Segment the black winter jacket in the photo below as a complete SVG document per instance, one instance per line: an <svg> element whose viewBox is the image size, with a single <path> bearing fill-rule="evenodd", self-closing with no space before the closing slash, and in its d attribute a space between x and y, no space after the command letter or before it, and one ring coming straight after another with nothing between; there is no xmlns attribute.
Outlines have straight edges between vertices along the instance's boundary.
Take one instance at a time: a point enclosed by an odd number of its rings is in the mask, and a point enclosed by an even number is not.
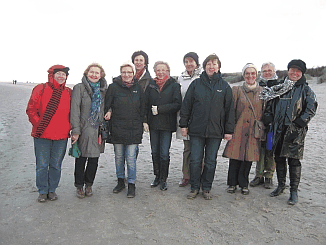
<svg viewBox="0 0 326 245"><path fill-rule="evenodd" d="M150 130L162 130L175 132L177 125L177 112L180 110L182 101L181 93L180 84L178 84L174 78L170 77L165 83L161 91L160 92L159 87L154 80L151 80L150 84L147 86L145 94L146 100L145 105L145 109L146 119L149 126ZM152 105L157 106L158 110L158 115L153 116L151 108L152 108Z"/></svg>
<svg viewBox="0 0 326 245"><path fill-rule="evenodd" d="M105 102L105 114L110 108L112 111L112 115L110 121L110 129L111 139L110 143L115 144L124 144L128 145L133 144L140 144L142 140L143 131L144 113L144 94L142 89L140 85L136 81L130 88L126 87L122 82L121 76L120 76L113 79L113 83L109 85L106 95Z"/></svg>
<svg viewBox="0 0 326 245"><path fill-rule="evenodd" d="M180 112L180 119L179 126L182 128L188 128L188 134L192 136L210 138L224 138L224 134L233 134L235 123L235 114L233 102L232 90L228 83L223 80L220 72L214 74L210 80L209 78L205 71L204 71L199 78L193 81L190 85L184 98Z"/></svg>
<svg viewBox="0 0 326 245"><path fill-rule="evenodd" d="M264 121L272 119L272 124L274 137L273 144L273 151L275 152L276 147L282 136L284 137L280 155L281 157L285 157L299 159L303 159L304 142L310 120L315 116L318 105L315 94L311 89L306 82L306 78L304 76L296 82L291 90L284 94L272 100L272 103L268 103L264 114ZM287 115L291 123L287 128L285 134L282 133L285 127L284 122ZM291 101L288 104L287 101ZM270 123L268 121L264 123Z"/></svg>

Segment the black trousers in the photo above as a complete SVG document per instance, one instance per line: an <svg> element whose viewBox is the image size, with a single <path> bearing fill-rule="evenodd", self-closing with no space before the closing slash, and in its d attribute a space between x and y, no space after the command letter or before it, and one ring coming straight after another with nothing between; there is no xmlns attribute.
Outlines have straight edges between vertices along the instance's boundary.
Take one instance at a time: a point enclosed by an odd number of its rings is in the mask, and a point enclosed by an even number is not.
<svg viewBox="0 0 326 245"><path fill-rule="evenodd" d="M233 186L239 185L240 188L247 187L248 187L249 179L249 173L251 168L252 162L250 161L242 161L233 159L229 159L229 167L228 174L227 185L232 186Z"/></svg>
<svg viewBox="0 0 326 245"><path fill-rule="evenodd" d="M94 158L86 157L80 157L75 159L75 170L74 174L75 178L75 187L82 188L86 183L86 186L92 186L94 181L97 170L99 157ZM86 161L87 161L87 165L85 170Z"/></svg>

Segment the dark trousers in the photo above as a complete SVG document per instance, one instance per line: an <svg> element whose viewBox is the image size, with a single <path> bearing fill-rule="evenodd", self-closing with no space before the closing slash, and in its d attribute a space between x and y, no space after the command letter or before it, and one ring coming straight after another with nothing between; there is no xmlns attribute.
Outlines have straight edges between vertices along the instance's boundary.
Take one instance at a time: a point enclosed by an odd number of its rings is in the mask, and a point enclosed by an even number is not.
<svg viewBox="0 0 326 245"><path fill-rule="evenodd" d="M98 165L98 163L99 157L94 158L86 157L80 157L75 159L75 170L74 174L75 178L75 187L82 188L86 183L86 186L92 186L94 181ZM85 170L86 161L87 161L87 165Z"/></svg>
<svg viewBox="0 0 326 245"><path fill-rule="evenodd" d="M240 188L247 187L248 187L249 179L249 173L251 168L252 162L250 161L242 161L233 159L229 159L229 167L228 174L227 185L232 186L233 186L239 185Z"/></svg>

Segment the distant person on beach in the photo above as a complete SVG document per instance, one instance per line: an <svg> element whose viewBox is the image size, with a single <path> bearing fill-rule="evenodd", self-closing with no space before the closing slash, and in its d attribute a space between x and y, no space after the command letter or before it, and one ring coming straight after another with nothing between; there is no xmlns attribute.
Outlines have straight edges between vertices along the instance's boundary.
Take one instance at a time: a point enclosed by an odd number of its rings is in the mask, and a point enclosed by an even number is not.
<svg viewBox="0 0 326 245"><path fill-rule="evenodd" d="M285 188L286 174L287 172L286 159L289 166L290 180L290 196L288 200L288 205L295 205L298 201L298 187L301 176L301 164L300 160L303 158L304 142L310 120L315 116L318 105L315 94L308 85L305 78L306 66L305 62L299 59L295 59L288 63L288 75L283 82L270 88L265 87L260 97L266 101L270 101L273 103L267 103L267 107L263 119L265 125L272 123L272 127L274 136L272 149L275 155L276 169L278 184L277 188L269 195L273 197L278 196L283 193Z"/></svg>
<svg viewBox="0 0 326 245"><path fill-rule="evenodd" d="M250 187L255 187L259 185L264 185L265 189L270 189L273 185L273 181L272 181L276 165L272 151L266 149L266 141L261 141L260 155L260 159L256 164L256 175L254 179L250 183ZM277 74L276 73L275 65L271 62L266 62L262 64L259 85L262 87L271 87L279 83ZM270 125L266 125L266 131L268 132Z"/></svg>
<svg viewBox="0 0 326 245"><path fill-rule="evenodd" d="M180 88L180 84L177 83L175 79L169 76L170 72L170 68L167 62L157 61L154 65L154 69L156 76L147 87L146 92L145 111L147 127L149 126L152 158L155 178L150 187L157 187L160 183L160 190L167 190L167 182L170 160L170 153L169 153L172 137L172 133L176 131L177 123L177 113L180 109L182 101Z"/></svg>
<svg viewBox="0 0 326 245"><path fill-rule="evenodd" d="M249 195L248 183L249 185L249 174L251 167L253 161L259 161L259 156L261 141L255 137L254 130L255 120L261 120L263 113L263 101L259 99L259 95L262 89L256 81L258 75L258 71L255 65L248 63L242 68L242 75L246 81L240 86L236 86L232 87L233 99L234 99L235 121L235 130L231 140L227 144L223 153L223 157L229 158L229 166L227 182L228 186L227 191L229 193L235 193L238 184L241 189L241 193L244 195Z"/></svg>
<svg viewBox="0 0 326 245"><path fill-rule="evenodd" d="M193 81L199 77L202 71L197 53L193 52L188 52L183 58L183 62L186 69L184 72L182 72L178 79L178 82L181 86L181 93L183 99L188 88L192 81ZM180 187L184 187L189 184L190 176L190 136L188 135L184 137L181 133L181 129L182 128L178 127L176 133L176 138L183 140L184 144L182 169L183 177L179 184ZM178 113L178 123L180 119L180 113Z"/></svg>
<svg viewBox="0 0 326 245"><path fill-rule="evenodd" d="M71 89L65 86L68 75L69 68L61 65L53 65L48 71L48 83L36 85L33 90L27 106L26 112L33 127L31 135L34 137L34 147L36 159L36 184L39 193L38 202L46 202L48 199L52 201L57 200L58 197L55 191L59 183L61 175L61 167L63 159L65 155L70 129L70 124L69 117L70 111Z"/></svg>
<svg viewBox="0 0 326 245"><path fill-rule="evenodd" d="M92 62L85 70L82 78L82 82L74 86L71 101L71 108L70 121L72 130L71 135L72 144L77 144L81 152L81 156L79 158L75 158L75 169L74 174L75 180L76 194L78 198L91 197L93 194L92 188L97 170L100 153L104 153L105 141L102 139L100 127L103 127L104 121L104 100L107 88L107 83L105 79L105 72L101 65Z"/></svg>
<svg viewBox="0 0 326 245"><path fill-rule="evenodd" d="M137 83L137 79L135 77L136 71L134 65L130 62L126 62L120 66L120 71L121 75L113 79L113 83L110 84L106 94L105 107L105 119L110 120L111 142L114 147L116 171L118 182L117 186L113 189L113 193L120 193L125 187L125 163L127 166L128 180L128 190L127 197L131 198L135 197L136 166L138 146L142 142L144 115L144 95L143 88Z"/></svg>
<svg viewBox="0 0 326 245"><path fill-rule="evenodd" d="M135 77L138 81L138 84L140 84L144 92L145 92L146 89L151 80L152 79L148 70L148 65L149 63L148 56L145 52L140 50L133 53L132 58L132 62L135 66L136 72Z"/></svg>
<svg viewBox="0 0 326 245"><path fill-rule="evenodd" d="M204 70L200 76L190 84L183 101L180 113L180 124L182 134L185 138L188 134L190 137L190 177L191 191L186 198L193 199L198 195L201 186L203 193L203 197L207 200L212 199L211 189L215 174L217 154L222 139L231 140L234 129L234 114L232 92L231 88L228 83L223 80L220 72L221 64L220 60L217 55L213 54L204 59L203 66ZM202 160L204 156L204 168L202 172Z"/></svg>

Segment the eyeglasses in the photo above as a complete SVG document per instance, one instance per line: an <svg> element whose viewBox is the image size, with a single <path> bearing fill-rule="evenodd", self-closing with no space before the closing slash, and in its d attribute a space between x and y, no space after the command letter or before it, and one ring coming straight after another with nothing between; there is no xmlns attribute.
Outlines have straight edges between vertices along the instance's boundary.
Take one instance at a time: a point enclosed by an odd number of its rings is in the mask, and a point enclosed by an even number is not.
<svg viewBox="0 0 326 245"><path fill-rule="evenodd" d="M130 71L129 71L124 71L120 73L123 75L128 75L126 74L130 75L134 73Z"/></svg>

